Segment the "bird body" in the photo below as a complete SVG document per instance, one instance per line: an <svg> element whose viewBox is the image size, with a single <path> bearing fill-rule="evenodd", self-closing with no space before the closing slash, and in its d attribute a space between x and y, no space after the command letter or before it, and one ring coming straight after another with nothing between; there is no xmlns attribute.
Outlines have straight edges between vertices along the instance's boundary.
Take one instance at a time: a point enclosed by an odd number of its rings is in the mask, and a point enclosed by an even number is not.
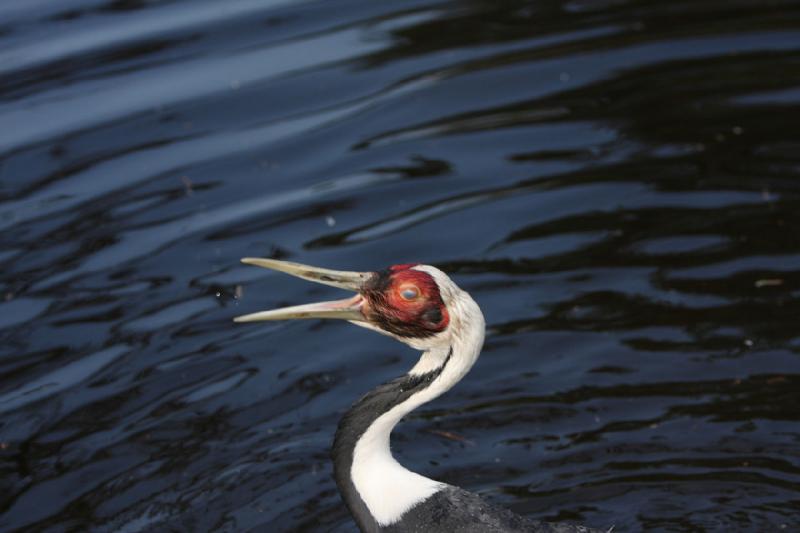
<svg viewBox="0 0 800 533"><path fill-rule="evenodd" d="M487 502L476 494L454 486L445 485L442 489L415 506L412 512L407 513L398 522L377 530L383 533L557 533L599 533L599 530L563 523L550 523L533 520L514 513L507 509Z"/></svg>
<svg viewBox="0 0 800 533"><path fill-rule="evenodd" d="M406 374L377 387L358 400L341 418L333 444L334 476L344 501L360 529L365 533L456 532L545 532L571 533L599 531L569 524L553 524L531 520L485 501L480 496L410 471L398 463L391 454L390 437L392 430L406 414L439 396L461 380L477 360L483 344L485 329L484 316L475 301L440 270L428 265L396 265L378 272L341 272L270 259L243 259L246 263L282 271L308 280L356 291L358 295L350 299L297 306L245 315L236 321L274 320L300 318L339 318L395 338L422 352L417 364Z"/></svg>

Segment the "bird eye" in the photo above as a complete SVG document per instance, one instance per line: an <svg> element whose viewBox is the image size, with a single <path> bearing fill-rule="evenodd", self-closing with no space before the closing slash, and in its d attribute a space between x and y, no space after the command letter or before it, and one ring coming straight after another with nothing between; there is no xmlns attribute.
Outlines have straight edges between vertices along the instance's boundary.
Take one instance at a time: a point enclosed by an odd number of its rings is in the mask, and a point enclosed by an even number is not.
<svg viewBox="0 0 800 533"><path fill-rule="evenodd" d="M405 300L412 300L416 299L419 295L419 291L417 287L412 286L408 286L403 288L400 292L400 296Z"/></svg>

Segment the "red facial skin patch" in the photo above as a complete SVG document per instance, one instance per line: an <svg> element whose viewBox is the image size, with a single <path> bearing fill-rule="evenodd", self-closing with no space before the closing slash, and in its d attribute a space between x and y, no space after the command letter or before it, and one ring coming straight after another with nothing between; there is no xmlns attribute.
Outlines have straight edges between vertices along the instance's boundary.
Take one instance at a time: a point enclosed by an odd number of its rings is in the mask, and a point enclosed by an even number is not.
<svg viewBox="0 0 800 533"><path fill-rule="evenodd" d="M388 268L388 270L392 272L396 272L410 269L419 264L420 263L406 263L408 264L403 264L393 265Z"/></svg>
<svg viewBox="0 0 800 533"><path fill-rule="evenodd" d="M449 323L449 314L443 301L438 287L432 276L426 272L413 269L414 263L393 266L377 274L375 278L364 291L364 296L367 301L365 313L369 318L388 331L404 337L428 337L445 330Z"/></svg>

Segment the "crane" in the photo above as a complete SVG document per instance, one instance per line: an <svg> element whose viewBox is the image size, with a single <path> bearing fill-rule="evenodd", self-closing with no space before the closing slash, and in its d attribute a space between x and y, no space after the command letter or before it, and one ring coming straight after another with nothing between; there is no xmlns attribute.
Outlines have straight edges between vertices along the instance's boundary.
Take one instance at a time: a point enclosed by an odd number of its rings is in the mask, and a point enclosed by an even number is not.
<svg viewBox="0 0 800 533"><path fill-rule="evenodd" d="M361 531L369 533L410 532L529 532L588 533L601 531L571 524L534 521L488 502L477 495L455 486L433 480L405 468L396 461L390 450L390 436L393 429L406 414L439 396L460 381L478 359L484 340L485 322L481 310L469 294L458 287L444 272L430 265L400 264L375 272L338 271L273 259L243 258L243 263L275 270L307 280L356 292L355 296L346 299L286 307L235 317L236 322L317 318L342 319L394 338L422 352L418 361L406 374L381 385L364 395L341 417L332 448L335 480L345 503Z"/></svg>

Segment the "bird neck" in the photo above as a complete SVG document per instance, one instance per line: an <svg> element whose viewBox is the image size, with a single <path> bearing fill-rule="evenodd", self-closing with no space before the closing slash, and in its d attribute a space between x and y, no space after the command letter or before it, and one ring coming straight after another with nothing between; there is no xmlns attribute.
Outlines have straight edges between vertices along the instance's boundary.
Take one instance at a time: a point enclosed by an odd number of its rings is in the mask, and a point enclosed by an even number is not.
<svg viewBox="0 0 800 533"><path fill-rule="evenodd" d="M437 397L455 385L470 369L479 355L483 342L485 328L482 315L476 305L469 299L474 309L467 315L473 319L458 330L462 334L452 335L452 344L424 352L415 366L406 374L377 387L355 403L341 419L334 442L333 453L335 478L345 502L362 531L376 531L399 520L406 511L442 489L446 485L410 471L402 466L393 458L390 448L390 432L404 416L421 405Z"/></svg>

